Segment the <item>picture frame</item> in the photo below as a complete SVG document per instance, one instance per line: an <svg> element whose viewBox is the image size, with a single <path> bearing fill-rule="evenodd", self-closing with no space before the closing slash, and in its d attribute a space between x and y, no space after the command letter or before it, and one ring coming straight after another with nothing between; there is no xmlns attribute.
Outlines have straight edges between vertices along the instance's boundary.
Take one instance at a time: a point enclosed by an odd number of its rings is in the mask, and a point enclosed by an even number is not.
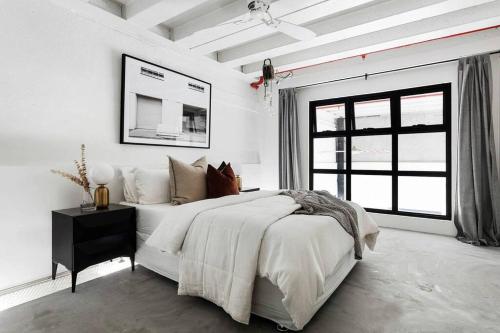
<svg viewBox="0 0 500 333"><path fill-rule="evenodd" d="M211 109L212 84L207 82L153 63L122 53L121 119L120 124L120 144L128 144L201 148L210 149Z"/></svg>

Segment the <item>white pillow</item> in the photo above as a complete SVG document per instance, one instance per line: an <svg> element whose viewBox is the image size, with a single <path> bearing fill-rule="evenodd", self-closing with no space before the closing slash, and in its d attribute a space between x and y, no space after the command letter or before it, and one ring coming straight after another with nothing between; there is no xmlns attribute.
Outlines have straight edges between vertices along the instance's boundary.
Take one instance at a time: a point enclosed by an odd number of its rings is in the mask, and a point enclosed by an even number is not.
<svg viewBox="0 0 500 333"><path fill-rule="evenodd" d="M136 168L130 167L122 167L121 170L123 181L123 189L124 197L126 202L134 203L138 203L138 195L136 187L135 174Z"/></svg>
<svg viewBox="0 0 500 333"><path fill-rule="evenodd" d="M137 168L134 173L135 177L135 182L138 198L138 204L154 204L170 202L170 179L168 169L149 169Z"/></svg>

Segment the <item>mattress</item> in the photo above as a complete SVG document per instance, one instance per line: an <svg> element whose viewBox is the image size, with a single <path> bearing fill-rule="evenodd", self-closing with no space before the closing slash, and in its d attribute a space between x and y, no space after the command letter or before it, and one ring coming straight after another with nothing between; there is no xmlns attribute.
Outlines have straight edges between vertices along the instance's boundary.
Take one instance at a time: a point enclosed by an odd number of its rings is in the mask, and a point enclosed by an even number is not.
<svg viewBox="0 0 500 333"><path fill-rule="evenodd" d="M179 257L162 251L158 249L145 244L146 240L161 222L164 215L168 210L172 208L172 204L166 204L144 205L127 203L123 202L122 204L136 207L137 215L137 243L136 262L144 267L153 271L170 279L178 282L179 278ZM282 303L284 297L279 288L274 285L266 278L256 277L253 296L252 313L275 322L292 330L297 330ZM322 306L349 273L356 263L353 248L344 255L338 261L333 272L326 278L324 293L318 298L314 308L314 313Z"/></svg>
<svg viewBox="0 0 500 333"><path fill-rule="evenodd" d="M130 203L128 202L120 202L120 204L129 206L136 207L137 232L146 238L156 229L161 222L163 217L173 206L171 203L153 204L147 205Z"/></svg>

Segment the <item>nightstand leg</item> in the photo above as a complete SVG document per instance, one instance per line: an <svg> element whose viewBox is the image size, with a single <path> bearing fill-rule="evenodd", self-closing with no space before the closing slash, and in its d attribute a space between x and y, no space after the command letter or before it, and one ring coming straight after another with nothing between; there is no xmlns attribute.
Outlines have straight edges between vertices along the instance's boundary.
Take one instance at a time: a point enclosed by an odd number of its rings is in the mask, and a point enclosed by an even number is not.
<svg viewBox="0 0 500 333"><path fill-rule="evenodd" d="M132 271L135 271L135 254L132 254L130 257Z"/></svg>
<svg viewBox="0 0 500 333"><path fill-rule="evenodd" d="M55 280L56 277L58 264L54 262L52 262L52 280Z"/></svg>
<svg viewBox="0 0 500 333"><path fill-rule="evenodd" d="M77 272L73 271L71 272L72 288L71 286L72 290L72 293L75 293L76 284L77 276Z"/></svg>

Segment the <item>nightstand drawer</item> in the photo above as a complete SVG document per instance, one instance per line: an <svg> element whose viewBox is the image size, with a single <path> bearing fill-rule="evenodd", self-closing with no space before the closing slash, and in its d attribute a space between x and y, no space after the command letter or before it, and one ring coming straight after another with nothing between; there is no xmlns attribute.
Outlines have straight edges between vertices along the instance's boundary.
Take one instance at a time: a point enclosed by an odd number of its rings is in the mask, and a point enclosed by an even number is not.
<svg viewBox="0 0 500 333"><path fill-rule="evenodd" d="M88 215L80 216L75 219L75 242L78 243L118 234L123 233L133 233L134 224L130 211L123 210L125 211L114 212L114 214L110 214Z"/></svg>
<svg viewBox="0 0 500 333"><path fill-rule="evenodd" d="M76 268L86 267L127 254L131 251L131 244L130 240L131 236L129 233L123 233L77 244L74 247L76 264L75 264Z"/></svg>

